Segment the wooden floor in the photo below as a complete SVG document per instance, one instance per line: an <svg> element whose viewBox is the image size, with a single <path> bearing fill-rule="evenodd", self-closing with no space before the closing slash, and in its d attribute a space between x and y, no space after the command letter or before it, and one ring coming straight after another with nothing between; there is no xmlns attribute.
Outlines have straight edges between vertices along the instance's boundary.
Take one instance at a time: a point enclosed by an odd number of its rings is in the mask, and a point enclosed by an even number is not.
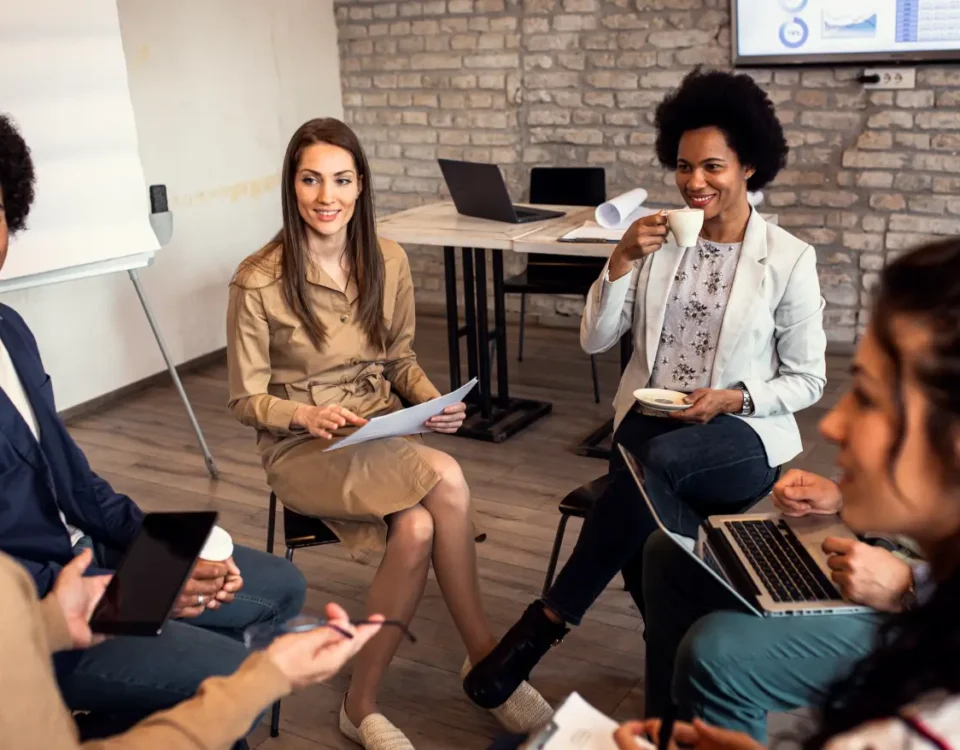
<svg viewBox="0 0 960 750"><path fill-rule="evenodd" d="M486 608L498 633L510 624L539 593L558 518L556 504L565 493L604 472L603 461L575 456L572 446L609 416L619 372L615 352L600 357L602 405L592 403L589 359L580 351L574 330L529 329L524 363L509 362L512 394L554 402L554 413L501 446L433 434L427 442L454 455L462 464L489 539L478 547ZM86 452L94 469L147 510L214 509L238 543L264 548L268 492L254 446L254 432L238 424L226 410L226 368L220 364L186 378L185 385L222 474L218 482L210 479L173 386L153 388L98 414L73 420L69 429ZM405 731L417 748L483 748L501 731L490 716L468 703L456 676L465 654L432 577L412 628L420 642L403 646L387 677L381 700L381 709ZM575 689L598 708L619 718L639 717L642 709L643 646L641 621L628 596L614 583L561 647L547 655L531 681L554 704ZM348 678L342 674L326 685L318 686L284 700L280 738L269 740L265 727L258 728L251 745L270 750L356 747L339 735L335 719ZM326 601L336 600L358 615L375 568L352 561L339 545L299 551L295 559L310 584L306 610L317 613ZM846 360L830 360L828 393L821 404L801 415L806 448L799 464L829 474L833 451L816 436L816 422L846 383ZM417 347L423 366L442 391L448 384L443 321L421 320ZM580 528L572 522L567 532L566 555Z"/></svg>

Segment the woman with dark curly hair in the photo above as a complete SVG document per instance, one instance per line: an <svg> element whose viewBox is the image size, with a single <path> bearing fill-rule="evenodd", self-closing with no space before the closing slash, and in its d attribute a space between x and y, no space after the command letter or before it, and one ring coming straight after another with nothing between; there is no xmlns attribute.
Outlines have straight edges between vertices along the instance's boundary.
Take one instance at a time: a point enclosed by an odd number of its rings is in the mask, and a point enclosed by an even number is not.
<svg viewBox="0 0 960 750"><path fill-rule="evenodd" d="M825 384L825 338L814 248L766 221L748 204L747 193L769 184L785 163L788 145L769 98L749 76L695 70L656 108L657 152L664 167L675 170L677 188L687 207L704 211L703 229L694 248L669 243L666 212L639 219L627 230L589 294L581 325L581 343L587 353L605 352L631 331L635 348L616 395L615 443L631 451L644 467L648 492L664 521L680 534L694 537L700 521L711 514L742 512L770 491L782 465L801 452L800 434L793 413L818 402ZM584 614L620 570L642 614L645 609L641 590L643 547L656 525L615 449L604 491L583 526L574 551L546 596L530 605L492 653L475 667L463 686L479 705L497 706ZM637 411L633 391L649 387L684 392L689 408L671 413Z"/></svg>
<svg viewBox="0 0 960 750"><path fill-rule="evenodd" d="M803 746L809 750L926 749L960 747L960 559L960 240L950 239L922 247L896 260L882 271L871 324L854 358L852 387L819 425L824 437L839 447L837 463L842 470L834 508L854 531L906 537L914 541L929 564L915 567L911 589L888 609L892 613L875 637L865 637L863 658L837 672L837 679L818 688L814 704L819 706L817 725ZM829 670L830 653L823 647L834 635L830 617L756 618L728 601L721 612L705 613L686 635L673 623L676 638L696 642L709 630L726 630L726 648L708 671L695 667L691 674L678 656L673 689L680 720L698 719L692 724L676 724L673 736L687 746L720 750L758 750L764 737L751 722L717 710L723 703L689 697L712 686L725 670L780 670L782 684L800 687L810 661L819 661L821 670ZM689 566L678 565L666 571L690 603L717 598L715 582L689 576ZM620 748L637 748L635 736L658 731L658 721L625 724L616 737ZM659 717L669 710L670 684L647 680L645 693L660 693L659 704L647 717ZM648 629L671 630L650 588ZM731 698L742 706L756 692L754 681L744 680ZM790 692L771 696L770 710L789 709ZM789 631L805 627L811 632L805 644L790 636ZM851 572L831 563L838 586ZM775 641L769 634L780 633L780 653L763 647ZM646 546L648 560L659 534ZM648 637L649 656L653 656L654 641ZM645 585L653 583L650 567Z"/></svg>

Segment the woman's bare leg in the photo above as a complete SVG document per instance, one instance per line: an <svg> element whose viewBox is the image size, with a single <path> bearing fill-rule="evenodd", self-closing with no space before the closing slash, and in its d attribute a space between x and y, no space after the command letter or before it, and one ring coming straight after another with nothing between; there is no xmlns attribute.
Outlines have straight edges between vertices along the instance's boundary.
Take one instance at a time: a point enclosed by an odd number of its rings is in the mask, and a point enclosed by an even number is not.
<svg viewBox="0 0 960 750"><path fill-rule="evenodd" d="M434 520L433 564L439 586L466 648L471 662L475 664L492 650L496 643L484 613L480 591L474 535L470 514L470 491L459 465L452 457L438 450L417 443L417 449L423 457L440 476L440 480L421 502Z"/></svg>
<svg viewBox="0 0 960 750"><path fill-rule="evenodd" d="M383 614L387 618L410 623L422 597L428 574L434 538L434 521L430 514L421 504L392 515L388 518L389 530L385 552L368 593L367 612ZM398 648L403 636L398 628L386 627L354 658L354 669L346 700L346 711L353 725L357 727L365 716L377 712L377 695L385 672Z"/></svg>

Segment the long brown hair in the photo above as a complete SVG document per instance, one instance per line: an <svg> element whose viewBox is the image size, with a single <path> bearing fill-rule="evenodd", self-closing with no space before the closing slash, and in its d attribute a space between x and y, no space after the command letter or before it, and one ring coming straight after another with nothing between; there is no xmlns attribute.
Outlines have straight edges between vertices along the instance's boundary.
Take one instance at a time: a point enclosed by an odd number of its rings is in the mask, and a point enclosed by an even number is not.
<svg viewBox="0 0 960 750"><path fill-rule="evenodd" d="M929 349L915 365L914 376L929 405L924 429L932 452L937 456L943 482L955 490L960 486L960 458L957 451L957 438L960 433L960 239L953 238L924 246L895 260L882 271L871 323L880 346L894 366L898 433L887 461L891 478L905 440L906 422L901 384L905 367L892 327L898 317L925 323L932 335ZM832 686L821 709L821 728L804 745L810 750L822 748L830 738L873 720L900 716L907 706L932 693L942 691L954 696L960 694L960 630L955 623L960 597L960 570L956 570L937 586L934 596L921 607L896 615L881 627L876 649L855 666L849 676Z"/></svg>
<svg viewBox="0 0 960 750"><path fill-rule="evenodd" d="M322 350L326 342L325 326L308 304L306 271L310 261L307 254L307 228L298 210L295 181L301 156L306 148L317 143L325 143L340 147L352 154L355 163L360 191L353 215L347 227L346 250L351 261L351 275L357 285L359 296L359 322L371 344L380 344L383 334L383 293L385 281L384 261L376 234L372 176L366 156L356 135L345 123L333 118L317 118L304 123L292 136L285 152L281 178L281 191L283 226L264 248L251 259L250 263L259 266L266 265L267 257L280 248L280 276L285 300L318 348Z"/></svg>

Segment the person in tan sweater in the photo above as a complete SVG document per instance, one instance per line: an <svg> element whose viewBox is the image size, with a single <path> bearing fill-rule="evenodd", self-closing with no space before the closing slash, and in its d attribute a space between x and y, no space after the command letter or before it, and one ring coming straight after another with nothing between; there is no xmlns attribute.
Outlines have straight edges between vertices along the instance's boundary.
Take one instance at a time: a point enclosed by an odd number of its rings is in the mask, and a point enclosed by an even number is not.
<svg viewBox="0 0 960 750"><path fill-rule="evenodd" d="M381 627L378 622L354 627L342 608L330 603L326 611L329 627L278 637L266 650L252 653L232 676L210 678L201 684L196 696L168 710L152 714L121 735L80 744L78 730L58 690L51 658L56 651L85 648L96 642L87 622L110 576L83 576L93 557L88 550L62 569L49 595L38 601L32 577L10 557L0 552L0 684L0 743L21 750L122 750L126 748L176 750L225 750L246 733L256 717L270 704L293 690L331 678Z"/></svg>
<svg viewBox="0 0 960 750"><path fill-rule="evenodd" d="M252 626L287 622L302 611L307 583L298 569L284 558L237 544L230 559L222 562L201 561L195 566L161 635L151 638L115 638L87 650L57 653L53 666L64 703L72 710L90 712L81 727L84 738L114 736L143 719L193 697L204 679L234 673L248 655L242 633ZM97 474L58 414L52 378L43 363L40 346L27 324L15 310L0 302L0 550L14 558L31 576L40 599L48 595L60 570L84 547L94 547L96 572L110 574L142 525L143 513L134 501ZM0 113L0 267L2 271L11 236L27 229L37 175L29 149L10 116Z"/></svg>

